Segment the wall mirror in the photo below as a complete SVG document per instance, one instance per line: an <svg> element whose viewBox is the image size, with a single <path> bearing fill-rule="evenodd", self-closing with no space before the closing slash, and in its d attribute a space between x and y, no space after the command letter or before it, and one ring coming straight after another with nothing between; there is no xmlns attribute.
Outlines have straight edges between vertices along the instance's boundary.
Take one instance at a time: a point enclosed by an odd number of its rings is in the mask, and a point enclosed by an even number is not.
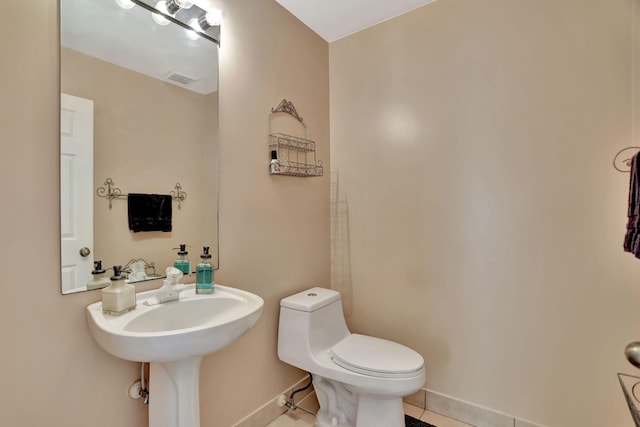
<svg viewBox="0 0 640 427"><path fill-rule="evenodd" d="M94 273L97 260L107 270L115 265L126 266L132 282L163 276L166 267L173 265L179 245L185 244L194 269L204 246L210 246L214 265L218 267L218 48L216 35L195 32L175 21L183 11L164 7L160 14L152 14L148 3L137 0L60 0L61 128L60 148L61 228L61 259L62 293L67 294L97 288ZM151 231L132 231L130 216L151 219ZM143 208L129 204L137 198L128 194L142 194ZM186 8L186 1L168 0L169 6ZM165 203L169 200L170 214L164 204L159 217L156 202ZM163 230L158 229L158 221L166 224Z"/></svg>

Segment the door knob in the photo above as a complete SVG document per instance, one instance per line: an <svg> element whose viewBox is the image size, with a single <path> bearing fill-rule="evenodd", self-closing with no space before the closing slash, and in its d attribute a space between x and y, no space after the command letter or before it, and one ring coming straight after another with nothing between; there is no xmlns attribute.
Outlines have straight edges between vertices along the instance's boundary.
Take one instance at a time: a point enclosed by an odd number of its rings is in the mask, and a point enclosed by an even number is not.
<svg viewBox="0 0 640 427"><path fill-rule="evenodd" d="M85 247L84 247L79 250L79 254L83 257L88 257L91 252L89 248Z"/></svg>

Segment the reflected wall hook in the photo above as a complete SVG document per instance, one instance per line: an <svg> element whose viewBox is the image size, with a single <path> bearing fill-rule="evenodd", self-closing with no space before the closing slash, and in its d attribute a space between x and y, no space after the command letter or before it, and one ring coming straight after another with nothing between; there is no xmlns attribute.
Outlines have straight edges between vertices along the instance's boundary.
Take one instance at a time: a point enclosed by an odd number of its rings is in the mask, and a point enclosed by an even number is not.
<svg viewBox="0 0 640 427"><path fill-rule="evenodd" d="M629 172L630 170L632 157L637 153L640 152L640 147L636 146L631 146L625 148L621 150L614 156L613 163L614 168L620 172Z"/></svg>
<svg viewBox="0 0 640 427"><path fill-rule="evenodd" d="M182 191L182 187L180 183L176 183L175 190L176 191L171 191L170 193L173 199L178 201L178 209L181 209L181 202L185 200L187 196L186 192Z"/></svg>
<svg viewBox="0 0 640 427"><path fill-rule="evenodd" d="M112 200L118 198L122 197L126 197L126 195L122 195L120 188L115 187L114 182L111 178L107 178L104 184L107 188L103 187L99 187L96 191L97 195L102 198L107 198L109 201L109 209L112 210Z"/></svg>

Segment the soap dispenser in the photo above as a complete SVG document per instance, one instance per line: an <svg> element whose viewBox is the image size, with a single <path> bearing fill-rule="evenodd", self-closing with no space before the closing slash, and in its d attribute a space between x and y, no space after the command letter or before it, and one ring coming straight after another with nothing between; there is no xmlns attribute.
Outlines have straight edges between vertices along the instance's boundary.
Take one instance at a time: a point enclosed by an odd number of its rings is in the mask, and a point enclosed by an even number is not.
<svg viewBox="0 0 640 427"><path fill-rule="evenodd" d="M178 257L174 263L174 267L182 271L186 275L191 274L191 263L187 257L188 253L186 250L186 244L180 244L178 248L172 248L174 249L178 249Z"/></svg>
<svg viewBox="0 0 640 427"><path fill-rule="evenodd" d="M213 275L213 267L210 261L212 256L209 252L210 247L204 246L200 262L196 268L196 294L210 294L214 292Z"/></svg>
<svg viewBox="0 0 640 427"><path fill-rule="evenodd" d="M94 263L94 269L91 273L93 278L87 283L87 290L93 290L101 288L104 288L110 284L110 280L107 276L106 270L102 268L102 261L97 259Z"/></svg>
<svg viewBox="0 0 640 427"><path fill-rule="evenodd" d="M102 296L102 311L107 314L118 315L125 313L136 308L136 297L134 285L125 283L122 273L122 266L113 266L113 275L110 279L111 285L101 290Z"/></svg>

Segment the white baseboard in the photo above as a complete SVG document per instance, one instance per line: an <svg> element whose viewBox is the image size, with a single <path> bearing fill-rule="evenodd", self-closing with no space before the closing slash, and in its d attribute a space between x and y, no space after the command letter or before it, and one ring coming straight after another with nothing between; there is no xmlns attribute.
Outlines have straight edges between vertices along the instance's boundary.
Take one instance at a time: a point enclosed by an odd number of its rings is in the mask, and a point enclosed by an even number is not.
<svg viewBox="0 0 640 427"><path fill-rule="evenodd" d="M468 402L440 393L427 389L423 389L418 392L404 398L405 402L410 404L477 427L544 427L544 426L498 411Z"/></svg>
<svg viewBox="0 0 640 427"><path fill-rule="evenodd" d="M488 408L455 398L441 393L426 389L421 390L404 398L405 402L410 404L477 427L545 427L542 425L529 421ZM283 394L288 397L292 391L304 387L310 379L306 376L295 384L280 393L250 414L233 425L233 427L264 427L273 421L288 410L286 407L279 407L277 403L279 398ZM303 410L315 414L318 408L317 401L313 395L313 387L296 395L296 404Z"/></svg>

